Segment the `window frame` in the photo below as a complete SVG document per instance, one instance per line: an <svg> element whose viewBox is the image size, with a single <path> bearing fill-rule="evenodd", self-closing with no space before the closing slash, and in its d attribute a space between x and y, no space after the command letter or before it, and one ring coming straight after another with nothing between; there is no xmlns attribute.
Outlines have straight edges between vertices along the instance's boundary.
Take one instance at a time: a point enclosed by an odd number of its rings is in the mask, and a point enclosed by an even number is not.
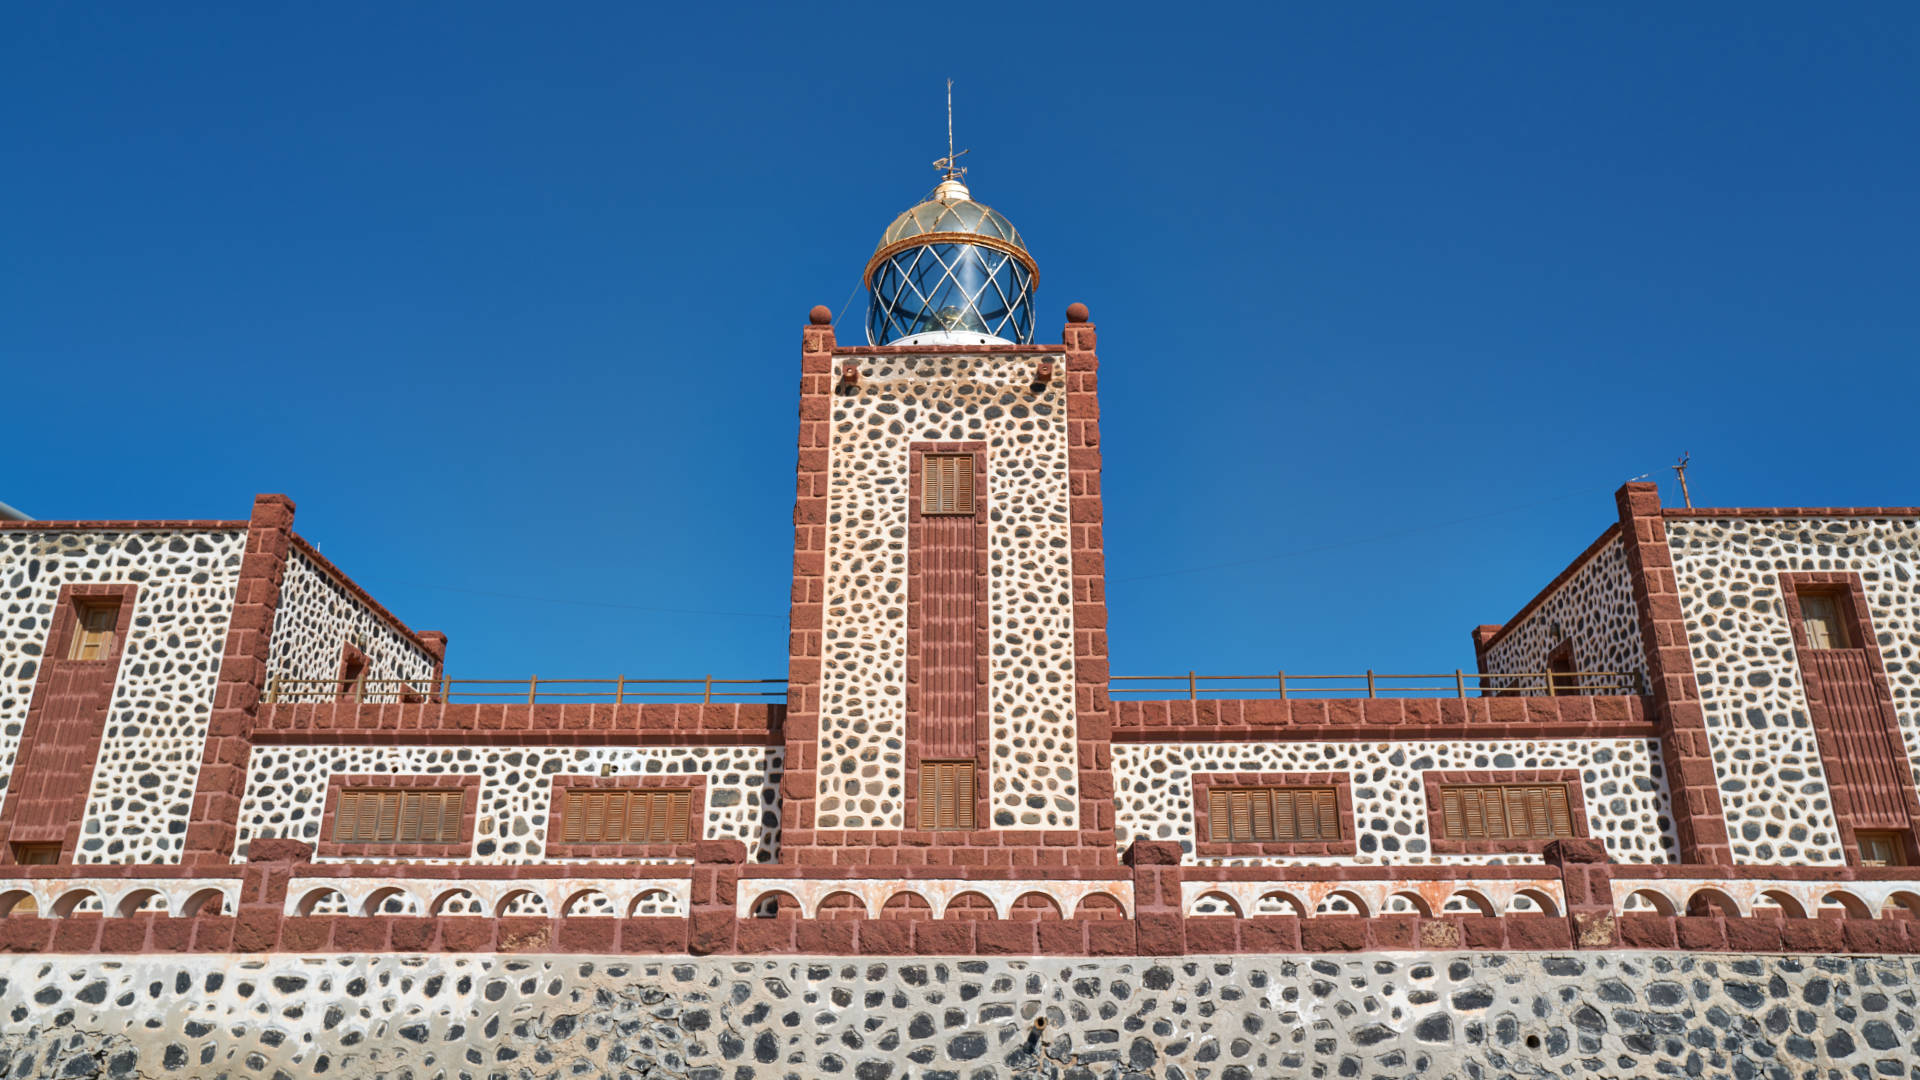
<svg viewBox="0 0 1920 1080"><path fill-rule="evenodd" d="M549 789L545 852L546 858L694 858L694 847L705 838L708 777L703 774L584 775L555 775ZM684 791L689 793L687 839L683 841L564 841L569 792Z"/></svg>
<svg viewBox="0 0 1920 1080"><path fill-rule="evenodd" d="M329 778L327 794L314 856L395 859L430 857L439 858L464 858L470 856L478 813L481 779L480 775L436 774L337 774ZM337 841L333 839L340 802L345 793L369 791L449 791L458 789L462 794L461 813L455 840L427 842Z"/></svg>
<svg viewBox="0 0 1920 1080"><path fill-rule="evenodd" d="M918 477L915 495L920 517L954 517L971 518L977 516L981 505L979 478L981 461L979 453L970 449L953 451L929 450L919 452ZM933 483L936 462L965 462L966 481L964 509L959 502L957 489L955 507L951 509L929 509L927 494L929 485Z"/></svg>
<svg viewBox="0 0 1920 1080"><path fill-rule="evenodd" d="M1442 771L1429 770L1422 773L1427 813L1428 844L1433 854L1485 854L1538 853L1556 839L1588 838L1592 835L1583 793L1583 776L1579 769L1558 770ZM1565 785L1572 837L1484 839L1452 839L1445 836L1442 788L1458 786L1488 787L1505 785Z"/></svg>
<svg viewBox="0 0 1920 1080"><path fill-rule="evenodd" d="M922 832L970 832L978 829L982 773L976 760L940 758L919 760L916 768L915 829ZM967 821L950 826L930 825L926 823L927 806L925 798L925 789L930 768L951 767L958 768L962 766L970 769L971 798L955 805L964 808Z"/></svg>
<svg viewBox="0 0 1920 1080"><path fill-rule="evenodd" d="M1303 773L1197 773L1192 776L1194 837L1194 853L1199 857L1243 857L1269 855L1326 856L1357 854L1358 842L1351 790L1352 776L1349 772L1322 771ZM1211 841L1211 793L1215 787L1239 789L1260 788L1292 788L1333 789L1340 835L1337 840L1285 840Z"/></svg>

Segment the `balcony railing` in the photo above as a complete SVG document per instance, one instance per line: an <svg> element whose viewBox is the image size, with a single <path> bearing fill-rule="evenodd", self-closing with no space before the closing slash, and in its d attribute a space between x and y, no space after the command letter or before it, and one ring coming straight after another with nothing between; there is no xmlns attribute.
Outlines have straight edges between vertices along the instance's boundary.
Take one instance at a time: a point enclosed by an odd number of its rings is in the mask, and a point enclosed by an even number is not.
<svg viewBox="0 0 1920 1080"><path fill-rule="evenodd" d="M1351 675L1299 675L1283 671L1261 675L1200 675L1192 671L1180 676L1111 676L1109 691L1115 697L1200 700L1212 698L1347 698L1469 696L1514 696L1624 694L1643 694L1639 674L1632 672L1531 672L1480 674L1457 669L1449 674L1391 674L1372 671Z"/></svg>
<svg viewBox="0 0 1920 1080"><path fill-rule="evenodd" d="M1625 695L1645 693L1638 672L1528 672L1485 674L1456 670L1448 674L1399 674L1370 671L1349 675L1307 675L1278 672L1262 675L1216 675L1112 676L1108 692L1122 699L1321 698ZM560 679L534 676L522 679L324 679L275 677L268 682L268 703L348 701L380 704L437 702L456 703L736 703L786 699L786 679L662 678Z"/></svg>
<svg viewBox="0 0 1920 1080"><path fill-rule="evenodd" d="M786 679L728 679L712 677L668 678L556 679L533 676L522 679L365 679L361 680L270 678L266 696L269 703L345 701L373 703L575 703L584 704L677 703L733 703L786 698Z"/></svg>

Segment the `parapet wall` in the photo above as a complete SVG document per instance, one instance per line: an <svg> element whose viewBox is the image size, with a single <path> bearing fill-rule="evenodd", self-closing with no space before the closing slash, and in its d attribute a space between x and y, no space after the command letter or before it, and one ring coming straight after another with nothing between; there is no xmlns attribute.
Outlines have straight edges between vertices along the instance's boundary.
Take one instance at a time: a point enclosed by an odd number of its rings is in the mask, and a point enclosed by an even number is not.
<svg viewBox="0 0 1920 1080"><path fill-rule="evenodd" d="M1571 955L1452 952L1331 957L1219 956L1178 959L871 958L807 957L703 959L524 956L104 956L0 959L0 1074L23 1078L87 1076L661 1076L763 1080L815 1075L870 1080L1071 1080L1194 1077L1240 1080L1299 1075L1357 1077L1907 1075L1920 1050L1915 1003L1920 961L1889 957L1808 957L1617 951Z"/></svg>

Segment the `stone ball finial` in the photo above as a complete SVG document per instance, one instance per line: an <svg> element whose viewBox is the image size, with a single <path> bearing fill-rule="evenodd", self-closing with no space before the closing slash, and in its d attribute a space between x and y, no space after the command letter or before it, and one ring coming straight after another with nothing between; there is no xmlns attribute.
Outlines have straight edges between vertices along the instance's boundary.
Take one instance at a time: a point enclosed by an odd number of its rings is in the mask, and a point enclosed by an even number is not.
<svg viewBox="0 0 1920 1080"><path fill-rule="evenodd" d="M832 311L825 305L816 305L810 310L809 319L811 324L817 326L825 326L831 323L833 315Z"/></svg>
<svg viewBox="0 0 1920 1080"><path fill-rule="evenodd" d="M1076 302L1069 305L1065 312L1069 323L1087 323L1090 315L1088 307L1084 303Z"/></svg>

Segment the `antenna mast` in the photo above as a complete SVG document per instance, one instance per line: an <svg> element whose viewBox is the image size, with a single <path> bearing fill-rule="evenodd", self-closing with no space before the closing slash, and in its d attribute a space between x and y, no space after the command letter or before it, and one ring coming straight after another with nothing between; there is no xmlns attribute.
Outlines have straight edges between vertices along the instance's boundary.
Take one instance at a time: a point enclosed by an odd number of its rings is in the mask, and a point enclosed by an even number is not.
<svg viewBox="0 0 1920 1080"><path fill-rule="evenodd" d="M955 153L954 144L952 109L952 93L953 79L947 79L947 111L948 155L932 163L935 168L942 169L944 173L944 180L951 181L961 180L967 170L957 166L957 158L971 151L963 149Z"/></svg>
<svg viewBox="0 0 1920 1080"><path fill-rule="evenodd" d="M1686 477L1686 473L1690 460L1690 454L1684 451L1678 459L1676 464L1670 467L1676 472L1682 490L1684 507L1692 508L1691 500Z"/></svg>

